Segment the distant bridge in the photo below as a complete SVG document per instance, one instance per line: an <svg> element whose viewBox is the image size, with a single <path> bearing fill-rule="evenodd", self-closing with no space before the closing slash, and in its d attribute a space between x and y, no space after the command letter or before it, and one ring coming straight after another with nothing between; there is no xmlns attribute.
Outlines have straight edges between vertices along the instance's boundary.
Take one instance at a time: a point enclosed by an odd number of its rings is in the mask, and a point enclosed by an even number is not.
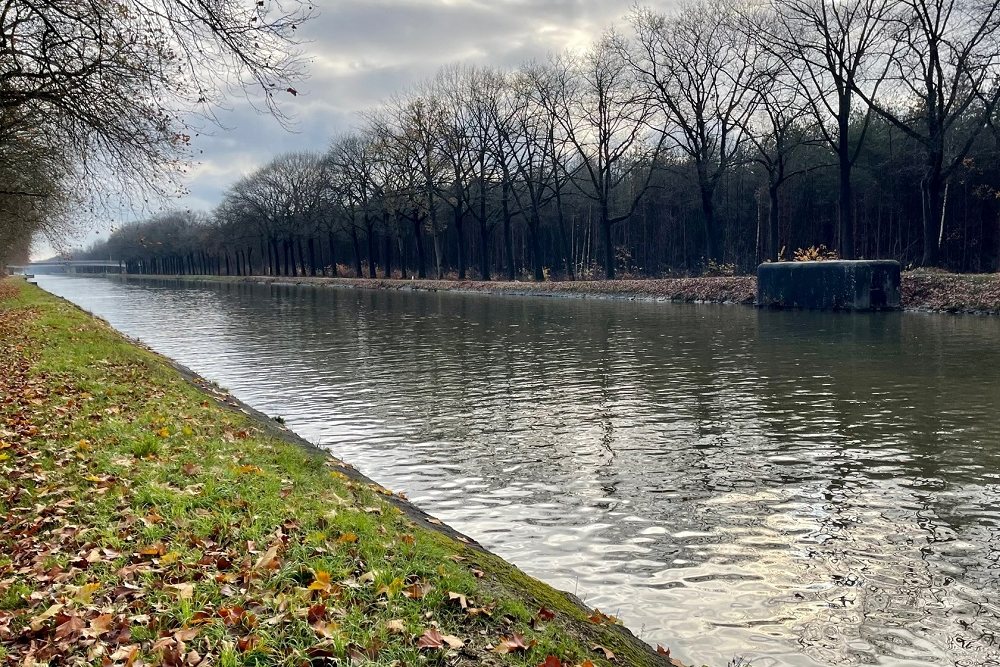
<svg viewBox="0 0 1000 667"><path fill-rule="evenodd" d="M123 272L124 263L111 260L68 260L55 259L29 263L25 265L12 265L7 267L9 273L18 274L72 274L85 273L94 274L119 273Z"/></svg>

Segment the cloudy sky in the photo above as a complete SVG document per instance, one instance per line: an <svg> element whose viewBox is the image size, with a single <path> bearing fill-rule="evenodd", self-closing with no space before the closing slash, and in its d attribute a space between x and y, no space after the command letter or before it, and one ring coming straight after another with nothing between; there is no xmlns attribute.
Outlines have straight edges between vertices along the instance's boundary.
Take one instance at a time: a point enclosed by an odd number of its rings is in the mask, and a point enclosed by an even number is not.
<svg viewBox="0 0 1000 667"><path fill-rule="evenodd" d="M218 202L224 190L242 175L262 165L279 152L299 150L324 150L335 134L349 129L358 122L359 113L427 78L447 63L462 62L510 66L568 48L583 48L596 39L604 29L616 24L629 11L633 0L329 0L317 2L318 16L303 27L304 49L310 59L308 79L297 87L299 95L288 100L285 108L294 118L294 131L286 131L273 118L255 113L244 100L231 100L232 108L218 114L223 126L196 138L194 148L198 159L188 183L190 195L168 206L210 211ZM84 244L105 236L107 230L89 232ZM649 4L662 6L671 0L650 0ZM123 211L121 222L134 216ZM34 254L44 254L42 247Z"/></svg>

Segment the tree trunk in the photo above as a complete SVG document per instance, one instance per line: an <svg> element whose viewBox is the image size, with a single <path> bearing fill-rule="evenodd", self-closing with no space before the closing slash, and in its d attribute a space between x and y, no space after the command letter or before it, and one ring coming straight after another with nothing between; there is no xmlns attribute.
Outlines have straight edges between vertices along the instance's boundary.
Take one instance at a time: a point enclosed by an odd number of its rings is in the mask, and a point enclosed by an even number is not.
<svg viewBox="0 0 1000 667"><path fill-rule="evenodd" d="M486 182L484 177L480 176L479 181L479 212L480 234L480 278L485 281L491 280L489 261L489 247L490 228L488 224L488 217L486 195ZM481 156L481 165L483 157Z"/></svg>
<svg viewBox="0 0 1000 667"><path fill-rule="evenodd" d="M422 225L418 218L413 221L415 239L417 252L418 276L421 280L426 278L426 268L425 255L422 232Z"/></svg>
<svg viewBox="0 0 1000 667"><path fill-rule="evenodd" d="M370 279L374 279L377 277L376 268L376 248L374 234L374 227L371 223L366 226L367 245L368 253L368 271Z"/></svg>
<svg viewBox="0 0 1000 667"><path fill-rule="evenodd" d="M307 242L309 263L310 271L310 275L314 276L318 276L318 269L316 260L315 245L315 240L311 235Z"/></svg>
<svg viewBox="0 0 1000 667"><path fill-rule="evenodd" d="M769 200L768 227L767 259L773 261L777 261L780 251L780 243L779 186L776 184L769 184L768 188Z"/></svg>
<svg viewBox="0 0 1000 667"><path fill-rule="evenodd" d="M360 244L356 227L352 225L351 228L351 236L353 252L354 268L355 277L360 278L364 277L362 266Z"/></svg>
<svg viewBox="0 0 1000 667"><path fill-rule="evenodd" d="M305 276L309 274L306 264L306 258L303 246L301 237L298 238L296 243L298 252L299 264L301 267L301 275Z"/></svg>
<svg viewBox="0 0 1000 667"><path fill-rule="evenodd" d="M846 259L854 259L854 226L852 200L851 163L849 136L849 113L841 113L838 123L838 165L839 187L838 232L838 251L841 258Z"/></svg>
<svg viewBox="0 0 1000 667"><path fill-rule="evenodd" d="M432 233L433 250L435 255L436 273L436 279L439 280L443 279L442 254L440 232L435 229Z"/></svg>
<svg viewBox="0 0 1000 667"><path fill-rule="evenodd" d="M384 278L388 279L392 277L392 236L388 231L388 226L386 226L386 232L383 237L383 250L384 254L383 261L383 274Z"/></svg>
<svg viewBox="0 0 1000 667"><path fill-rule="evenodd" d="M715 223L713 193L712 188L707 185L702 185L700 189L703 218L703 226L705 237L706 247L706 261L720 261L717 239L717 232Z"/></svg>
<svg viewBox="0 0 1000 667"><path fill-rule="evenodd" d="M940 263L940 245L942 218L943 181L940 168L941 162L937 160L937 156L928 156L927 172L921 182L921 191L923 202L923 242L924 246L921 265L927 267L937 267Z"/></svg>
<svg viewBox="0 0 1000 667"><path fill-rule="evenodd" d="M466 280L466 264L464 234L464 216L461 201L454 210L454 220L458 241L458 276L459 280Z"/></svg>
<svg viewBox="0 0 1000 667"><path fill-rule="evenodd" d="M539 282L544 281L544 276L540 234L540 217L537 208L533 207L530 217L529 231L531 236L533 271L534 280Z"/></svg>
<svg viewBox="0 0 1000 667"><path fill-rule="evenodd" d="M607 203L602 203L601 219L600 221L605 253L605 278L612 281L615 277L615 254L612 239L612 228Z"/></svg>
<svg viewBox="0 0 1000 667"><path fill-rule="evenodd" d="M337 277L337 267L335 249L335 236L333 231L328 231L328 242L330 257L330 264L333 277Z"/></svg>
<svg viewBox="0 0 1000 667"><path fill-rule="evenodd" d="M516 274L512 225L512 214L510 209L509 196L510 184L505 181L502 191L502 203L504 246L506 265L506 277L508 281L514 281Z"/></svg>

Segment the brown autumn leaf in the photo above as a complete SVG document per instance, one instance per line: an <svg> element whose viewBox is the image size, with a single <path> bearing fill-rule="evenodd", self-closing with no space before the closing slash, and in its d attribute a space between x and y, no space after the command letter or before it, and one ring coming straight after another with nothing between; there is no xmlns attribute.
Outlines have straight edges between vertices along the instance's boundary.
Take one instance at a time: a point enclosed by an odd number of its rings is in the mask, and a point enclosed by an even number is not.
<svg viewBox="0 0 1000 667"><path fill-rule="evenodd" d="M339 627L338 623L319 620L310 624L310 625L319 637L326 639L336 636L336 631Z"/></svg>
<svg viewBox="0 0 1000 667"><path fill-rule="evenodd" d="M102 614L90 620L89 627L86 632L87 635L96 638L110 631L114 618L112 614Z"/></svg>
<svg viewBox="0 0 1000 667"><path fill-rule="evenodd" d="M255 635L251 634L237 639L237 649L242 653L246 653L251 651L260 643L260 639Z"/></svg>
<svg viewBox="0 0 1000 667"><path fill-rule="evenodd" d="M499 642L494 650L496 653L505 654L515 652L523 652L528 650L537 644L537 641L533 640L526 642L524 636L515 632L509 637L501 637Z"/></svg>
<svg viewBox="0 0 1000 667"><path fill-rule="evenodd" d="M438 649L443 647L444 643L443 637L436 628L428 628L417 641L416 645L418 649Z"/></svg>
<svg viewBox="0 0 1000 667"><path fill-rule="evenodd" d="M657 644L657 648L656 650L657 654L665 657L668 663L673 667L685 667L683 663L678 660L678 659L671 657L671 653L669 648L666 648L661 645Z"/></svg>
<svg viewBox="0 0 1000 667"><path fill-rule="evenodd" d="M603 653L604 657L609 661L614 661L616 658L615 654L609 649L603 646L604 645L595 644L591 646L592 650Z"/></svg>
<svg viewBox="0 0 1000 667"><path fill-rule="evenodd" d="M129 667L134 663L139 654L140 646L139 644L134 644L132 645L122 646L109 657L114 663L123 664Z"/></svg>
<svg viewBox="0 0 1000 667"><path fill-rule="evenodd" d="M598 609L594 609L596 610L587 618L593 623L600 625L605 625L609 624L611 625L619 623L619 619L612 615L607 615L603 613Z"/></svg>
<svg viewBox="0 0 1000 667"><path fill-rule="evenodd" d="M191 463L187 463L182 466L182 472L187 476L192 477L198 474L201 470L199 466Z"/></svg>
<svg viewBox="0 0 1000 667"><path fill-rule="evenodd" d="M406 634L406 627L405 622L401 619L393 619L386 623L385 627L388 632L392 634Z"/></svg>
<svg viewBox="0 0 1000 667"><path fill-rule="evenodd" d="M157 542L139 549L138 554L142 556L151 556L155 557L162 556L168 552L166 548L161 542Z"/></svg>
<svg viewBox="0 0 1000 667"><path fill-rule="evenodd" d="M272 570L277 569L280 565L277 555L281 544L274 544L263 554L259 557L254 566L254 570L267 569Z"/></svg>
<svg viewBox="0 0 1000 667"><path fill-rule="evenodd" d="M403 595L409 598L417 600L423 598L433 589L432 585L426 582L417 582L403 588Z"/></svg>
<svg viewBox="0 0 1000 667"><path fill-rule="evenodd" d="M345 544L356 543L358 540L358 535L352 532L348 532L340 535L337 540L340 543Z"/></svg>
<svg viewBox="0 0 1000 667"><path fill-rule="evenodd" d="M552 621L555 617L555 613L543 606L539 610L536 616L539 620L547 622Z"/></svg>
<svg viewBox="0 0 1000 667"><path fill-rule="evenodd" d="M195 585L186 581L185 583L173 584L168 584L165 588L182 600L193 598Z"/></svg>
<svg viewBox="0 0 1000 667"><path fill-rule="evenodd" d="M309 607L307 613L307 621L311 624L315 623L325 618L327 610L327 607L322 602Z"/></svg>
<svg viewBox="0 0 1000 667"><path fill-rule="evenodd" d="M75 639L83 633L86 627L84 620L80 617L75 615L65 616L61 615L57 617L57 625L55 631L55 638L58 640Z"/></svg>
<svg viewBox="0 0 1000 667"><path fill-rule="evenodd" d="M468 604L466 596L464 594L448 591L448 601L452 603L457 604L462 610L468 609Z"/></svg>
<svg viewBox="0 0 1000 667"><path fill-rule="evenodd" d="M543 662L536 667L563 667L562 661L556 656L552 655L548 655Z"/></svg>
<svg viewBox="0 0 1000 667"><path fill-rule="evenodd" d="M239 623L245 615L245 610L240 606L235 606L231 607L223 607L218 609L217 614L222 620L224 625L229 626L233 626Z"/></svg>
<svg viewBox="0 0 1000 667"><path fill-rule="evenodd" d="M408 534L403 534L400 539L403 543L408 545L412 545L415 543L415 539L412 535Z"/></svg>
<svg viewBox="0 0 1000 667"><path fill-rule="evenodd" d="M176 630L173 634L174 638L183 642L188 642L194 639L199 634L200 630L198 627L190 627Z"/></svg>

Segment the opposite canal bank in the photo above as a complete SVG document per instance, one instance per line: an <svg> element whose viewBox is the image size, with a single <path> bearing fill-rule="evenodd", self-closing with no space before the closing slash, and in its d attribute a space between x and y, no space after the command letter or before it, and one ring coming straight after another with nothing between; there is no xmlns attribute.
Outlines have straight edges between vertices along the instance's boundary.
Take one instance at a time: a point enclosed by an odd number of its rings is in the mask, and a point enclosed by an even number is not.
<svg viewBox="0 0 1000 667"><path fill-rule="evenodd" d="M17 280L0 281L0 514L0 660L14 664L78 658L108 664L334 664L340 662L531 665L671 664L608 617L533 579L366 478L164 358L134 344L70 304Z"/></svg>
<svg viewBox="0 0 1000 667"><path fill-rule="evenodd" d="M746 276L599 281L535 282L370 279L294 276L160 276L127 274L129 280L165 279L191 281L208 281L262 284L289 284L390 290L445 291L520 296L533 296L651 300L679 302L754 305L757 287L756 277ZM937 271L909 271L902 274L901 293L903 309L913 311L1000 315L1000 274L953 274Z"/></svg>

